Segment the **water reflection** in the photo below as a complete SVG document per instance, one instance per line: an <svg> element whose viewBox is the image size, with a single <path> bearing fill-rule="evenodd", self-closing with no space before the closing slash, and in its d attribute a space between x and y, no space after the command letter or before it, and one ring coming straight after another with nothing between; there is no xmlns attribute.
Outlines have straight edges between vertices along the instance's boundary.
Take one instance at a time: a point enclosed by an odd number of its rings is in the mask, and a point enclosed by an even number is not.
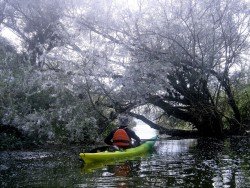
<svg viewBox="0 0 250 188"><path fill-rule="evenodd" d="M207 138L201 139L186 139L178 140L162 139L156 142L155 151L148 156L105 165L100 166L89 172L83 171L80 167L82 163L78 159L78 151L65 150L63 151L11 152L0 152L0 186L3 187L217 187L250 187L250 149L249 144L250 138L246 137L235 137L221 140Z"/></svg>
<svg viewBox="0 0 250 188"><path fill-rule="evenodd" d="M110 163L106 165L103 165L101 169L101 175L98 176L95 180L95 181L90 184L87 185L91 187L93 187L91 186L98 187L117 187L122 188L133 187L134 182L133 181L134 177L138 177L138 173L140 172L140 168L141 160L144 158L138 158L135 160L128 160L121 162L116 162ZM92 171L92 173L96 173L98 171ZM78 185L79 187L83 187L82 185ZM86 173L89 174L89 171Z"/></svg>
<svg viewBox="0 0 250 188"><path fill-rule="evenodd" d="M197 139L184 139L180 140L161 140L161 142L158 142L157 147L157 152L161 155L177 155L179 153L188 152L190 148L191 148L197 145Z"/></svg>
<svg viewBox="0 0 250 188"><path fill-rule="evenodd" d="M198 139L196 147L194 147L192 153L195 160L195 165L199 168L201 172L205 171L204 175L205 179L203 182L207 181L207 185L210 185L210 181L213 187L244 187L249 184L249 138L248 137L242 138L240 140L236 137L230 138L223 140L211 138L202 139ZM248 168L246 172L245 168ZM246 163L244 162L246 159Z"/></svg>
<svg viewBox="0 0 250 188"><path fill-rule="evenodd" d="M114 177L116 177L115 180L117 181L114 181L115 187L124 188L126 188L131 187L131 183L130 178L132 178L138 176L138 172L140 171L140 160L136 160L138 161L127 161L123 163L117 165L109 166L108 165L107 171L113 174Z"/></svg>

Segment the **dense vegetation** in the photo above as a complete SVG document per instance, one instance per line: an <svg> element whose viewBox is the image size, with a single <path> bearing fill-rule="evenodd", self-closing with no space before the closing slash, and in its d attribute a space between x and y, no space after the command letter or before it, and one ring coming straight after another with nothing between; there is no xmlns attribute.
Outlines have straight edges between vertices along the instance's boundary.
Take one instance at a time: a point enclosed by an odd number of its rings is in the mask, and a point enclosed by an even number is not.
<svg viewBox="0 0 250 188"><path fill-rule="evenodd" d="M175 128L181 125L197 130L197 135L208 136L221 136L227 134L244 134L250 122L250 91L249 38L249 5L240 0L188 0L174 3L169 0L122 1L102 0L83 1L53 0L0 0L0 127L0 134L1 148L16 147L22 147L22 143L37 144L52 141L58 143L94 142L102 139L104 132L113 126L113 122L119 113L125 113L142 120L160 131L177 134Z"/></svg>

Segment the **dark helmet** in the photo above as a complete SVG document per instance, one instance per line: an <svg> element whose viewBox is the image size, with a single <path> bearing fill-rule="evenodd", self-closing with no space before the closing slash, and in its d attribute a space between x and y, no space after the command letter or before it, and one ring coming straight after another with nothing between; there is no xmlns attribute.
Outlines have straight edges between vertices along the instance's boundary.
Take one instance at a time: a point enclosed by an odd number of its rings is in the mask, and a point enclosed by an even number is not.
<svg viewBox="0 0 250 188"><path fill-rule="evenodd" d="M126 116L121 116L118 118L118 122L119 126L124 126L125 127L129 125L129 118Z"/></svg>

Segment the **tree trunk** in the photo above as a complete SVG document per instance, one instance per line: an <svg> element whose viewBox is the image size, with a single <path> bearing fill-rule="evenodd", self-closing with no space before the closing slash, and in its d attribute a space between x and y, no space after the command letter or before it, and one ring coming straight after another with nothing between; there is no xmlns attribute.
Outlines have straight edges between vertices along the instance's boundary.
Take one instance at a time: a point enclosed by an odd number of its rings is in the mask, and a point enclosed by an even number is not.
<svg viewBox="0 0 250 188"><path fill-rule="evenodd" d="M151 103L159 107L164 110L167 114L172 116L178 119L180 119L193 124L196 129L197 127L198 133L202 136L208 136L217 137L222 136L223 132L223 127L222 118L217 111L215 107L211 104L197 104L192 106L192 108L190 107L188 111L185 111L173 106L172 106L163 100L159 97L152 97L151 99ZM203 101L199 101L200 103Z"/></svg>
<svg viewBox="0 0 250 188"><path fill-rule="evenodd" d="M204 113L197 112L197 114L201 114L198 117L197 122L193 122L194 126L197 128L200 135L205 136L219 137L223 135L223 124L221 116L215 111L217 110L211 110L205 113L203 112Z"/></svg>
<svg viewBox="0 0 250 188"><path fill-rule="evenodd" d="M228 76L229 75L223 74L225 75L221 76L217 73L214 71L211 72L217 77L217 78L220 82L225 91L226 94L228 98L228 103L229 105L232 109L234 114L234 118L229 121L230 128L230 132L232 132L235 134L241 134L245 132L245 131L242 125L241 116L240 112L233 95L232 90L230 86L230 82Z"/></svg>

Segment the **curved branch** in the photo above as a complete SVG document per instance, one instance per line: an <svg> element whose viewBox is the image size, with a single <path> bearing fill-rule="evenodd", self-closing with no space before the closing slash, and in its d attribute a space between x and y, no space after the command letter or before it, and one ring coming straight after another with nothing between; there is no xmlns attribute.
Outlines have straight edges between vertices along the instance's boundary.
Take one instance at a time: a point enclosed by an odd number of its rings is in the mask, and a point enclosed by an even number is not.
<svg viewBox="0 0 250 188"><path fill-rule="evenodd" d="M142 121L148 125L152 128L158 130L159 130L160 134L166 134L171 136L186 137L194 137L198 136L198 131L194 130L190 131L186 130L172 129L168 129L161 126L157 124L156 124L145 117L146 116L141 115L131 112L130 112L127 114L138 119Z"/></svg>

